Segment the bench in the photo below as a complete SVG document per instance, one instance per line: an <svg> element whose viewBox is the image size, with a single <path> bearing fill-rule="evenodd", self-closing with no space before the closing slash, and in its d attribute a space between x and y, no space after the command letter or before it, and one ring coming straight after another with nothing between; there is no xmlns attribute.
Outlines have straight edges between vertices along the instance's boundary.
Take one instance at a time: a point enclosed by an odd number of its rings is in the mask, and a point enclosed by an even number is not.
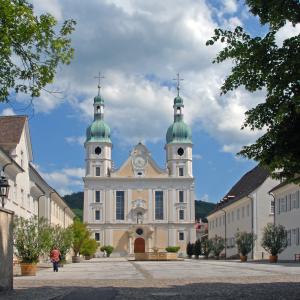
<svg viewBox="0 0 300 300"><path fill-rule="evenodd" d="M298 254L294 254L295 258L295 261L300 261L300 253Z"/></svg>

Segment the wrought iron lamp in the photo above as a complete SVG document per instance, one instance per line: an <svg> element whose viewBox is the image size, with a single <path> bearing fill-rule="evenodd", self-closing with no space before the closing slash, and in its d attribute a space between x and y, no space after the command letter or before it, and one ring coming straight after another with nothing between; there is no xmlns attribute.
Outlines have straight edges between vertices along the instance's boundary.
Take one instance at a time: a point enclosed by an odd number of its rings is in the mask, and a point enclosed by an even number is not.
<svg viewBox="0 0 300 300"><path fill-rule="evenodd" d="M10 186L8 183L8 181L6 177L5 176L1 176L0 179L0 195L2 202L2 208L4 208L5 203L6 205L6 200L8 197L9 190Z"/></svg>

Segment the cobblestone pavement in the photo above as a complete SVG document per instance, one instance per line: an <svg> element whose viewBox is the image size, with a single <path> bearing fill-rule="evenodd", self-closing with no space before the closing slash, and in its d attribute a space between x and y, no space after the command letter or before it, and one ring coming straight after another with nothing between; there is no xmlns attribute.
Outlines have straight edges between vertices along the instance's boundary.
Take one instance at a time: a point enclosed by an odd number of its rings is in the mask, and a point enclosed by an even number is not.
<svg viewBox="0 0 300 300"><path fill-rule="evenodd" d="M119 300L128 299L185 299L253 299L257 300L280 299L300 299L300 264L295 263L283 264L256 263L252 262L242 263L235 261L223 261L189 260L173 262L138 262L128 261L123 258L95 259L77 264L69 264L60 269L58 273L54 273L51 268L42 270L34 277L16 277L14 281L15 291L0 295L0 299L17 300L61 299L66 300L86 299L87 300L100 299L104 300L109 299Z"/></svg>

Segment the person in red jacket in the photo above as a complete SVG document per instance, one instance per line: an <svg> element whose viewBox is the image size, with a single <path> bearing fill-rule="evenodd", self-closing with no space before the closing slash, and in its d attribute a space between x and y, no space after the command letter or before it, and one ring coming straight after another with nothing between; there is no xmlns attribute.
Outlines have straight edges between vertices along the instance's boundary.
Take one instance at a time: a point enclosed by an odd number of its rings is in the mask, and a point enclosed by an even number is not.
<svg viewBox="0 0 300 300"><path fill-rule="evenodd" d="M50 257L51 261L53 264L53 270L54 272L58 272L58 264L60 260L61 254L59 250L58 251L57 247L53 247L52 252L51 250Z"/></svg>

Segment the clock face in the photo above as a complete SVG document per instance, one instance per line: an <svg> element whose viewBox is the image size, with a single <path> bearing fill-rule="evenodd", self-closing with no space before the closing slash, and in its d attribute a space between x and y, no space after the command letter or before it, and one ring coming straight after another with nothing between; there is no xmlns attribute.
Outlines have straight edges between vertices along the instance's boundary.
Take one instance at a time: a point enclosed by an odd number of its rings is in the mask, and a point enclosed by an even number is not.
<svg viewBox="0 0 300 300"><path fill-rule="evenodd" d="M135 168L141 169L145 167L146 163L146 159L143 157L141 156L137 156L133 158L133 164Z"/></svg>

